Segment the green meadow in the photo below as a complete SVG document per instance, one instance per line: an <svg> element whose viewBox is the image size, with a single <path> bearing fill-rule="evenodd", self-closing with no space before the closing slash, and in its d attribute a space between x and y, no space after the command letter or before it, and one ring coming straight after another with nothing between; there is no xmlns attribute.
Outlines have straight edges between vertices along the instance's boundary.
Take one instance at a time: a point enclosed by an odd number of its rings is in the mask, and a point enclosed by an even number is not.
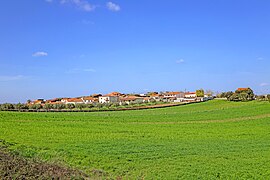
<svg viewBox="0 0 270 180"><path fill-rule="evenodd" d="M2 143L9 144L9 149L27 158L37 158L47 162L57 163L74 168L79 169L95 178L98 171L104 178L143 179L214 179L218 178L225 179L265 179L270 177L270 103L254 101L250 102L229 102L221 100L212 101L167 108L143 110L126 111L79 113L72 112L58 113L36 113L0 112L0 139Z"/></svg>

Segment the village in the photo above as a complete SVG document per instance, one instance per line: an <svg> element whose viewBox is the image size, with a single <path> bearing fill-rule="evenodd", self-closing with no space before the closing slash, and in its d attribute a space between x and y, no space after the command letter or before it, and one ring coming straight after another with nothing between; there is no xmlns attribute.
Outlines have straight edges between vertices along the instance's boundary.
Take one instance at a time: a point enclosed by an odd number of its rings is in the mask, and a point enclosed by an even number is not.
<svg viewBox="0 0 270 180"><path fill-rule="evenodd" d="M202 91L203 93L199 95L195 92L172 92L166 91L168 92L160 92L162 93L154 92L150 92L146 94L125 94L118 92L112 92L108 94L103 95L101 94L95 94L88 96L84 96L72 98L56 98L47 100L43 99L39 99L32 101L28 100L27 104L30 105L41 104L39 105L52 104L50 105L59 104L75 104L73 105L82 104L99 104L97 103L104 104L113 103L121 105L139 104L143 103L156 102L173 103L188 102L200 102L209 100L213 99L212 94L206 94Z"/></svg>

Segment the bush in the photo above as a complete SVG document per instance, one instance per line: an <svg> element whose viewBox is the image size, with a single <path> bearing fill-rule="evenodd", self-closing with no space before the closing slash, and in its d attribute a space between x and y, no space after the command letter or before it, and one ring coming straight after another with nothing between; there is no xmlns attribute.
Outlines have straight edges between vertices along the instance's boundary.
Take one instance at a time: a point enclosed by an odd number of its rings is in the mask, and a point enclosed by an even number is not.
<svg viewBox="0 0 270 180"><path fill-rule="evenodd" d="M86 107L85 104L82 104L78 103L80 104L75 104L75 107L81 110Z"/></svg>
<svg viewBox="0 0 270 180"><path fill-rule="evenodd" d="M32 104L34 105L30 105L29 108L29 109L33 109L37 110L42 108L41 104Z"/></svg>
<svg viewBox="0 0 270 180"><path fill-rule="evenodd" d="M15 109L20 110L24 109L28 109L28 106L26 104L18 103L19 104L15 104L14 107Z"/></svg>
<svg viewBox="0 0 270 180"><path fill-rule="evenodd" d="M73 104L66 104L66 108L70 109L70 110L75 108L75 105Z"/></svg>
<svg viewBox="0 0 270 180"><path fill-rule="evenodd" d="M89 107L90 109L94 107L94 105L92 104L88 104L86 105L88 109Z"/></svg>
<svg viewBox="0 0 270 180"><path fill-rule="evenodd" d="M47 110L54 108L53 107L53 105L48 103L47 103L42 107Z"/></svg>
<svg viewBox="0 0 270 180"><path fill-rule="evenodd" d="M10 110L14 109L14 105L9 103L6 103L1 105L1 110Z"/></svg>
<svg viewBox="0 0 270 180"><path fill-rule="evenodd" d="M270 103L270 94L269 95L268 93L267 98Z"/></svg>
<svg viewBox="0 0 270 180"><path fill-rule="evenodd" d="M51 107L53 107L53 109L59 109L57 110L65 109L65 104L55 104Z"/></svg>

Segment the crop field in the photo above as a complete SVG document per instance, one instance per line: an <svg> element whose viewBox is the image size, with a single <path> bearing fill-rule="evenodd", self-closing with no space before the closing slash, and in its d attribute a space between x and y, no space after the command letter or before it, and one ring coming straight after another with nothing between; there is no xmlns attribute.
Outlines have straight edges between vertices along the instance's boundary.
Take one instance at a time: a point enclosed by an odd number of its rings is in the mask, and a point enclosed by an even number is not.
<svg viewBox="0 0 270 180"><path fill-rule="evenodd" d="M221 100L212 101L167 108L130 111L97 112L87 113L34 113L0 112L0 140L8 144L10 150L18 153L22 156L33 159L37 158L43 161L61 164L65 166L81 170L92 177L103 176L100 178L125 179L213 179L217 178L226 179L264 179L270 177L270 102L229 102Z"/></svg>

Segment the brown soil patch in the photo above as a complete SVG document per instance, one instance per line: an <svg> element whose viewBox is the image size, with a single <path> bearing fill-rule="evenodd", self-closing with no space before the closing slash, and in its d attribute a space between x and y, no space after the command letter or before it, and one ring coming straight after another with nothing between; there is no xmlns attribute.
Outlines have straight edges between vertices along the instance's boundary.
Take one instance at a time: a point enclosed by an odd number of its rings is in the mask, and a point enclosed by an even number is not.
<svg viewBox="0 0 270 180"><path fill-rule="evenodd" d="M57 165L34 161L25 159L21 157L19 157L7 151L4 147L0 147L0 179L88 179L87 175L77 170L73 170L68 168L61 167Z"/></svg>

